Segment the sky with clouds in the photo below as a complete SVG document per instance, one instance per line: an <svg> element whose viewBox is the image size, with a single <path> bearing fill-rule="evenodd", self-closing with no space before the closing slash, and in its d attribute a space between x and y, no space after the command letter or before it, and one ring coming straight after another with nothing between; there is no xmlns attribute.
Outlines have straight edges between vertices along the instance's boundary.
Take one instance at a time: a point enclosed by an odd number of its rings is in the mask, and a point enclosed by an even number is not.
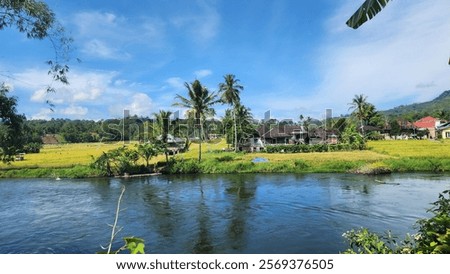
<svg viewBox="0 0 450 274"><path fill-rule="evenodd" d="M348 104L355 94L365 94L378 109L387 109L398 105L431 100L450 87L450 67L447 62L450 55L450 0L392 1L373 19L355 31L344 24L364 0L191 0L144 0L140 1L118 0L82 0L76 1L46 0L69 35L74 39L68 86L56 86L57 93L46 93L46 87L52 82L47 74L48 66L44 63L55 55L49 40L29 40L15 29L0 30L0 81L10 86L19 103L18 110L30 119L68 118L73 119L104 119L121 116L124 108L139 116L149 116L161 109L179 110L173 106L175 94L186 95L184 83L199 80L212 91L216 91L225 74L234 73L244 87L241 97L242 103L250 108L256 118L263 118L266 111L270 110L273 117L280 119L297 119L300 114L321 118L327 108L333 109L335 115L348 114ZM222 116L226 106L217 105L217 116ZM46 101L51 101L55 106L53 112Z"/></svg>

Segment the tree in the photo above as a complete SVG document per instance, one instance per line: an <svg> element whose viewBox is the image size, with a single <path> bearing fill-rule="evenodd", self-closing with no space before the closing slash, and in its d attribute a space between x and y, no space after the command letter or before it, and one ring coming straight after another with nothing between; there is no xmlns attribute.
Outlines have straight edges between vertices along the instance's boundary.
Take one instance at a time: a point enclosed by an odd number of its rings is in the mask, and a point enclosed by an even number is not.
<svg viewBox="0 0 450 274"><path fill-rule="evenodd" d="M244 89L239 83L240 80L235 78L235 75L231 74L224 75L224 82L219 84L219 92L221 92L221 100L223 103L228 104L233 107L234 132L234 136L235 152L237 152L237 141L238 139L237 134L236 109L240 104L240 92Z"/></svg>
<svg viewBox="0 0 450 274"><path fill-rule="evenodd" d="M174 103L174 106L179 106L183 107L188 108L193 112L195 119L195 125L199 132L199 161L201 161L201 154L203 131L203 120L207 113L213 111L212 106L220 101L216 99L218 95L213 92L209 92L209 90L201 84L199 80L196 80L189 85L186 81L185 86L188 91L188 96L186 97L177 94L175 99L179 101Z"/></svg>
<svg viewBox="0 0 450 274"><path fill-rule="evenodd" d="M367 21L373 18L377 14L386 6L389 1L390 0L366 0L356 11L348 20L346 23L349 27L356 29L366 22Z"/></svg>
<svg viewBox="0 0 450 274"><path fill-rule="evenodd" d="M173 112L169 111L160 110L159 113L154 113L153 115L155 118L154 129L158 132L161 137L161 141L164 148L164 152L166 157L166 163L168 163L168 152L167 145L170 126L170 117L172 113Z"/></svg>
<svg viewBox="0 0 450 274"><path fill-rule="evenodd" d="M55 52L55 56L53 60L48 60L47 63L50 67L49 72L53 79L64 84L69 84L67 74L69 70L68 65L60 62L68 62L69 58L70 47L72 42L72 38L66 36L64 29L56 19L55 15L48 5L42 1L28 0L0 0L0 31L6 27L11 27L16 26L19 32L25 33L28 38L41 40L45 38L49 39ZM50 84L47 88L47 92L55 92L54 88Z"/></svg>
<svg viewBox="0 0 450 274"><path fill-rule="evenodd" d="M149 168L149 162L152 157L157 156L160 150L159 149L156 145L149 143L145 143L143 144L139 144L137 148L137 151L142 158L146 161L146 167Z"/></svg>
<svg viewBox="0 0 450 274"><path fill-rule="evenodd" d="M227 138L227 142L231 141L228 136L233 136L234 139L236 135L237 136L236 143L240 143L237 140L245 140L253 136L256 130L253 121L253 117L250 108L248 108L243 105L239 105L234 109L227 109L225 113L225 118L224 116L223 122L227 131ZM236 128L228 127L229 125L233 125L234 121L236 117ZM234 129L236 134L229 134L228 132L231 131L233 133Z"/></svg>
<svg viewBox="0 0 450 274"><path fill-rule="evenodd" d="M17 114L16 105L17 107L17 99L14 97L8 97L9 87L4 84L0 85L0 159L4 162L8 162L14 160L14 156L19 150L23 148L24 143L23 132L23 123L26 118L22 115Z"/></svg>
<svg viewBox="0 0 450 274"><path fill-rule="evenodd" d="M367 97L362 94L358 95L355 95L355 96L350 104L350 106L349 110L353 108L353 115L358 119L360 123L360 127L362 135L364 136L364 120L366 119L367 115L368 105L367 101Z"/></svg>

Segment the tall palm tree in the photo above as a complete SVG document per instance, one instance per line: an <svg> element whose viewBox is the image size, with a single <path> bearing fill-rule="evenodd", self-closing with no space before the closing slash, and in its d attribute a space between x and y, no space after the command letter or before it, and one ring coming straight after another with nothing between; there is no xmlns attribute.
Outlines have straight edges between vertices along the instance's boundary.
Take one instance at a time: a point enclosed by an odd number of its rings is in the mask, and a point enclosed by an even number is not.
<svg viewBox="0 0 450 274"><path fill-rule="evenodd" d="M159 113L154 113L153 115L155 119L154 128L154 130L158 132L161 136L161 140L163 144L164 148L164 152L166 157L166 163L168 163L168 157L167 142L170 126L170 116L173 115L171 111L160 110Z"/></svg>
<svg viewBox="0 0 450 274"><path fill-rule="evenodd" d="M367 97L362 94L358 95L355 95L355 96L350 104L350 106L349 110L353 108L353 113L360 122L361 130L363 137L364 135L364 125L363 123L366 118L367 114L367 109L369 104L367 102Z"/></svg>
<svg viewBox="0 0 450 274"><path fill-rule="evenodd" d="M221 101L226 104L228 104L233 107L234 132L235 139L234 140L235 148L235 152L237 152L237 130L236 113L236 109L240 104L240 92L244 89L242 85L238 84L240 80L235 78L235 75L231 74L224 75L224 82L219 84L219 92L221 92Z"/></svg>
<svg viewBox="0 0 450 274"><path fill-rule="evenodd" d="M203 130L203 121L205 116L212 111L212 106L218 102L217 97L217 93L211 92L205 87L201 84L199 80L196 80L189 85L186 81L185 86L189 92L187 98L177 94L175 99L179 101L174 103L174 106L179 106L187 108L194 112L195 119L195 123L199 131L199 161L201 161L202 144Z"/></svg>

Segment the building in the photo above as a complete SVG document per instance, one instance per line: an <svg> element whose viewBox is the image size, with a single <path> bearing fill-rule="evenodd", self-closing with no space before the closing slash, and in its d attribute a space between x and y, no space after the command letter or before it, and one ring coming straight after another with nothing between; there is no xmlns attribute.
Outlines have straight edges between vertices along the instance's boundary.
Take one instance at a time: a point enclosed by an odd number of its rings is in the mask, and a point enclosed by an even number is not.
<svg viewBox="0 0 450 274"><path fill-rule="evenodd" d="M450 139L450 122L447 122L437 127L437 131L441 133L443 139Z"/></svg>
<svg viewBox="0 0 450 274"><path fill-rule="evenodd" d="M291 144L302 143L307 134L303 126L295 125L271 125L263 124L257 128L257 133L258 131L260 137L265 144Z"/></svg>
<svg viewBox="0 0 450 274"><path fill-rule="evenodd" d="M437 137L437 133L436 128L440 126L441 122L442 121L438 119L431 116L427 116L413 123L414 127L418 130L424 131L428 131L428 137L433 139Z"/></svg>

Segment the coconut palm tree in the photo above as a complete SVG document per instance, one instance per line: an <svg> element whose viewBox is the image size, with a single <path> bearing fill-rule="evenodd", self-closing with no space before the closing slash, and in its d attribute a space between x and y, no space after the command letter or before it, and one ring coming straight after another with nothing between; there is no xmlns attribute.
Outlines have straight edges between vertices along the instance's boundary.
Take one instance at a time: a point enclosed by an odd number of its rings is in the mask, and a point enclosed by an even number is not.
<svg viewBox="0 0 450 274"><path fill-rule="evenodd" d="M168 157L167 142L170 126L170 117L173 113L170 111L160 110L159 113L154 113L153 115L155 119L154 126L154 130L158 132L161 136L161 141L163 145L166 158L166 163L168 163Z"/></svg>
<svg viewBox="0 0 450 274"><path fill-rule="evenodd" d="M173 104L175 106L179 106L187 108L194 112L195 120L195 124L199 131L199 161L201 161L201 154L203 131L203 125L204 119L209 112L210 114L212 110L212 106L218 102L217 97L217 93L211 92L205 87L201 84L199 80L196 80L189 85L186 81L185 86L189 92L187 98L177 94L175 98L178 101Z"/></svg>
<svg viewBox="0 0 450 274"><path fill-rule="evenodd" d="M358 95L355 95L355 96L350 104L350 106L349 110L353 108L353 113L355 116L360 122L361 131L363 136L364 136L364 120L366 119L367 113L368 108L367 97L362 94Z"/></svg>
<svg viewBox="0 0 450 274"><path fill-rule="evenodd" d="M240 93L243 89L243 86L239 84L240 80L235 78L235 75L231 74L224 75L224 82L219 84L219 92L221 92L221 101L226 104L228 104L233 107L234 137L235 152L237 152L237 130L236 113L236 109L240 104Z"/></svg>
<svg viewBox="0 0 450 274"><path fill-rule="evenodd" d="M389 1L390 0L366 0L358 9L348 20L346 23L349 27L356 29L367 21L371 19L385 7Z"/></svg>

